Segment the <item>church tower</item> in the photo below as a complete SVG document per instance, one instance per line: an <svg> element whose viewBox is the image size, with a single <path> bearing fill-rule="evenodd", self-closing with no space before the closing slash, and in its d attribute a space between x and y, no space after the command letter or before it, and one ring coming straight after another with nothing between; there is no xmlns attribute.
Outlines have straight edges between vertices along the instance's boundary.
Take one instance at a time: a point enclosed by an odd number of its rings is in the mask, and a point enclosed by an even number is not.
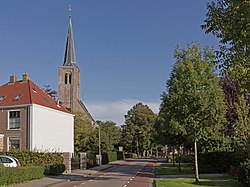
<svg viewBox="0 0 250 187"><path fill-rule="evenodd" d="M71 15L69 18L68 34L67 37L65 53L63 65L58 68L58 98L62 105L68 109L73 113L80 112L85 113L89 119L93 122L94 122L94 120L83 103L80 98L80 70L76 63L75 51L74 46L74 42Z"/></svg>

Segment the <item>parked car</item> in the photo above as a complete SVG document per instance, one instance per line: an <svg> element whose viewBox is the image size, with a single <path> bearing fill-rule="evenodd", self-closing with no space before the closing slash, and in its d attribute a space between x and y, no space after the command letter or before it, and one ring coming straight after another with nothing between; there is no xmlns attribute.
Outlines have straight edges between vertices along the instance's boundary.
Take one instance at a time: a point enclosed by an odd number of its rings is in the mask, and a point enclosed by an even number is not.
<svg viewBox="0 0 250 187"><path fill-rule="evenodd" d="M2 164L6 167L17 167L21 166L19 160L16 158L9 156L4 155L0 155L0 164Z"/></svg>

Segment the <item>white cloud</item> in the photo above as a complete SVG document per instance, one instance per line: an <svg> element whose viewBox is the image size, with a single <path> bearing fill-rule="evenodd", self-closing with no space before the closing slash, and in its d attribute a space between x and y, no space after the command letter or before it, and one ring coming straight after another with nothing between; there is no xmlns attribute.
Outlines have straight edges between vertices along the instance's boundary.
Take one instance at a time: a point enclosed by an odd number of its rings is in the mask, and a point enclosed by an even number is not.
<svg viewBox="0 0 250 187"><path fill-rule="evenodd" d="M158 113L159 109L160 102L155 101L155 102L149 101L151 102L132 99L123 99L125 100L115 101L99 101L89 102L85 102L86 106L91 114L94 118L96 120L104 120L102 121L110 120L115 122L119 125L122 125L124 122L124 115L126 115L129 110L136 104L140 102L147 105L151 108L154 113Z"/></svg>

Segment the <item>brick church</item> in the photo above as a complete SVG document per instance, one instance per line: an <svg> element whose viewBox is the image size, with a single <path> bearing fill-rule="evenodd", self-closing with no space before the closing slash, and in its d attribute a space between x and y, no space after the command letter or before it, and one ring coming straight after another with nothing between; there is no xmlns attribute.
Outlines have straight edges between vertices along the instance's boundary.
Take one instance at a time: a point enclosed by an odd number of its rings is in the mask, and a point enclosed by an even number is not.
<svg viewBox="0 0 250 187"><path fill-rule="evenodd" d="M83 102L81 101L80 96L80 70L76 63L75 51L74 46L74 42L71 15L69 18L69 22L67 40L66 44L65 55L63 65L58 68L59 73L58 74L58 98L62 105L68 109L73 113L79 112L84 113L85 113L89 120L94 124L94 120L90 113L88 111Z"/></svg>

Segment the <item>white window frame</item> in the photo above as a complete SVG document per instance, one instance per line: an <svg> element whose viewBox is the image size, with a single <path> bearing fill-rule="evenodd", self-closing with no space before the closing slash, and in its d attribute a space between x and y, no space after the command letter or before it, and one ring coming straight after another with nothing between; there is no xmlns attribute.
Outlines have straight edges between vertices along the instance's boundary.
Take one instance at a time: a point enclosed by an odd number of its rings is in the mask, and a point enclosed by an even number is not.
<svg viewBox="0 0 250 187"><path fill-rule="evenodd" d="M7 138L7 150L10 151L11 150L10 147L11 147L10 143L10 139L13 138L19 139L19 149L16 150L20 150L21 148L21 138L17 136L11 136Z"/></svg>
<svg viewBox="0 0 250 187"><path fill-rule="evenodd" d="M20 130L21 128L21 113L20 109L15 109L17 110L9 110L8 113L8 130ZM10 129L10 112L18 112L19 110L20 114L20 118L19 116L20 120L20 127L16 129Z"/></svg>

